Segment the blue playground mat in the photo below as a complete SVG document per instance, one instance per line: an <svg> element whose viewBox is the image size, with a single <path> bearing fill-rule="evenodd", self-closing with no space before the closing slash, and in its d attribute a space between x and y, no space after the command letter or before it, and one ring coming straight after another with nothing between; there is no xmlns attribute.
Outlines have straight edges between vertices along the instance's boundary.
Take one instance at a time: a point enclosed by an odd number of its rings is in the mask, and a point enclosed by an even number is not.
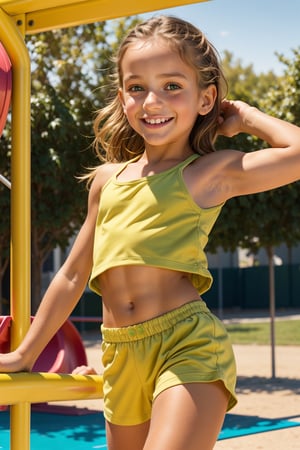
<svg viewBox="0 0 300 450"><path fill-rule="evenodd" d="M227 414L220 434L218 440L234 438L254 434L288 428L300 426L300 415L297 417L291 417L271 419L257 416L248 416L233 414Z"/></svg>
<svg viewBox="0 0 300 450"><path fill-rule="evenodd" d="M74 414L74 410L72 414L64 413L60 414L45 412L32 412L31 425L31 450L64 450L68 448L72 448L72 450L85 450L98 449L107 450L105 432L104 419L102 413L83 412L82 414ZM290 418L268 419L255 416L246 416L231 414L227 414L224 425L218 440L233 438L258 433L277 430L284 428L300 426L300 422L290 420L299 418ZM9 411L2 411L0 414L0 450L9 450L10 446L9 415Z"/></svg>
<svg viewBox="0 0 300 450"><path fill-rule="evenodd" d="M86 410L78 410L77 413L71 407L71 415L66 408L64 412L61 408L59 414L51 412L37 412L33 411L31 415L31 450L64 450L68 449L77 450L85 450L98 449L107 450L105 432L105 424L102 412L86 412ZM0 413L0 450L10 450L9 411L4 411Z"/></svg>

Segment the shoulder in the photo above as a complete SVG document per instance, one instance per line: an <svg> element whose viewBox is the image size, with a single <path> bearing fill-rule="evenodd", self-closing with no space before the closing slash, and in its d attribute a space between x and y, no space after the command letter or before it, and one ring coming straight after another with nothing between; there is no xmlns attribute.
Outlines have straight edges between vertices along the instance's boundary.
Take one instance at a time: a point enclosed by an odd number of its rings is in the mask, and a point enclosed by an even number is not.
<svg viewBox="0 0 300 450"><path fill-rule="evenodd" d="M103 187L111 177L121 169L124 164L125 163L105 163L101 165L95 170L95 172L91 189L96 189L101 191Z"/></svg>
<svg viewBox="0 0 300 450"><path fill-rule="evenodd" d="M109 179L119 170L120 170L124 163L104 163L95 169L92 178L89 188L89 208L98 203L99 203L99 199L101 194L102 189Z"/></svg>

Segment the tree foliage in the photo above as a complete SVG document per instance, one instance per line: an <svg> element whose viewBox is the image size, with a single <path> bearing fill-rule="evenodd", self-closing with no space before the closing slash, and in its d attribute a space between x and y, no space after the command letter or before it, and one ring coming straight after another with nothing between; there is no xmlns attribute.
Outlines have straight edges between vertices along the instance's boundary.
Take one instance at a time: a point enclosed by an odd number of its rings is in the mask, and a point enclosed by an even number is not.
<svg viewBox="0 0 300 450"><path fill-rule="evenodd" d="M259 194L261 202L266 205L260 216L263 224L260 228L259 236L259 245L267 250L281 243L286 243L290 248L299 242L300 238L300 183L299 181L265 193ZM271 85L266 96L260 101L260 107L270 114L296 125L300 126L300 53L297 49L293 50L294 56L292 59L288 59L283 56L279 56L281 62L285 65L284 76L279 78L277 83Z"/></svg>
<svg viewBox="0 0 300 450"><path fill-rule="evenodd" d="M228 251L234 251L238 247L248 248L255 253L262 247L267 249L285 243L290 247L299 242L300 238L299 222L300 218L299 187L299 182L266 192L232 199L227 202L213 231L208 249L214 253L219 246ZM276 77L271 73L267 74L255 75L250 66L243 69L239 64L231 67L232 57L229 53L225 59L225 67L231 88L230 93L230 98L243 100L265 111L270 114L291 122L300 125L300 71L299 52L295 51L293 60L288 60L281 55L281 61L287 66L283 77ZM255 137L241 134L229 140L220 137L217 144L221 148L233 148L247 152L266 147L267 143L261 141Z"/></svg>

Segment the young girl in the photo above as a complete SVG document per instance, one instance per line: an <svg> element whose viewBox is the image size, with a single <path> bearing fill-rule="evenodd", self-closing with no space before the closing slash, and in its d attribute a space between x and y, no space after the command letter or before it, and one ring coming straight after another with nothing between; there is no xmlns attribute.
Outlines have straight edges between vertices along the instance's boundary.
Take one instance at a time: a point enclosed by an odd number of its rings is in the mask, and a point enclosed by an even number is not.
<svg viewBox="0 0 300 450"><path fill-rule="evenodd" d="M267 190L298 180L300 172L300 128L269 116L242 102L224 100L224 79L216 51L199 30L182 20L171 17L155 17L136 27L123 41L118 52L114 99L100 112L95 122L96 148L100 158L106 161L89 175L90 187L87 217L67 260L57 274L44 297L35 320L21 345L14 352L0 356L0 371L7 372L30 370L43 348L69 315L81 296L89 278L91 288L103 296L103 318L104 412L107 422L108 450L208 450L213 448L221 428L226 411L235 405L235 361L225 329L199 296L209 288L212 280L203 251L210 231L227 198ZM241 132L252 134L268 142L272 148L250 153L227 150L215 152L213 145L218 133L229 137Z"/></svg>

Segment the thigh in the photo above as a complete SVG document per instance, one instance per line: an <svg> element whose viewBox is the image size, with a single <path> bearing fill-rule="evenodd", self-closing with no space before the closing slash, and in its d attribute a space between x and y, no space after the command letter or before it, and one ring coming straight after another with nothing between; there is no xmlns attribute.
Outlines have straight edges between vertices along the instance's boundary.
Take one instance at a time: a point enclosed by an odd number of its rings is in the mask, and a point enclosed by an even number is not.
<svg viewBox="0 0 300 450"><path fill-rule="evenodd" d="M107 421L106 424L106 430L108 450L143 450L149 429L149 421L138 425L128 426L124 426L112 424Z"/></svg>
<svg viewBox="0 0 300 450"><path fill-rule="evenodd" d="M228 405L229 393L225 388L221 381L207 383L192 383L175 386L164 391L157 397L153 405L150 430L143 450L163 450L167 449L178 450L212 450L217 439L222 426Z"/></svg>

